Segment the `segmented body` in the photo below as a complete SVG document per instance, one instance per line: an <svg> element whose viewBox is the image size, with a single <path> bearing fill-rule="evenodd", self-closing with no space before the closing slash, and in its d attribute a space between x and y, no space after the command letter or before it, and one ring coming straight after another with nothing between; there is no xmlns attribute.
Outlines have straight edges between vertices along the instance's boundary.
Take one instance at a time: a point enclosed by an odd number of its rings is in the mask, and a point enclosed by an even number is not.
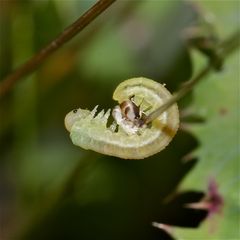
<svg viewBox="0 0 240 240"><path fill-rule="evenodd" d="M130 123L130 132L125 125L128 119L121 121L121 124L112 123L110 127L106 127L111 111L109 108L105 114L103 110L97 114L97 106L92 111L80 109L72 111L66 116L65 121L66 128L70 131L70 136L74 144L85 149L90 149L103 154L114 156L126 159L142 159L161 151L167 146L174 136L177 131L179 124L179 117L177 105L175 104L162 114L149 125L136 125L132 126ZM152 80L140 77L141 78L132 78L121 83L116 89L113 95L113 99L118 101L120 105L125 101L128 101L131 96L134 96L134 101L140 108L142 112L147 115L156 109L172 96L163 85ZM131 126L136 130L131 131Z"/></svg>

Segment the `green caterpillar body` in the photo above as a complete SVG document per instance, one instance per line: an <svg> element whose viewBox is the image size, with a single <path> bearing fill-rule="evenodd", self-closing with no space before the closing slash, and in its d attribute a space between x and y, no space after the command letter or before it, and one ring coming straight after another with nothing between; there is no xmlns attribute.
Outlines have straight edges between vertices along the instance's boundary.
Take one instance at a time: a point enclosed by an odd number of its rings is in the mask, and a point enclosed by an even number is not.
<svg viewBox="0 0 240 240"><path fill-rule="evenodd" d="M114 121L108 128L107 125L111 111L109 108L105 114L104 109L97 114L97 105L92 111L80 109L74 110L67 114L65 118L65 126L70 132L70 136L74 144L83 148L92 150L104 154L119 157L125 159L142 159L161 151L167 146L174 136L177 131L179 124L179 115L177 105L175 104L168 109L150 124L148 125L134 126L134 131L126 131L125 123L129 123L124 120L119 124ZM142 112L147 108L148 110L143 114L148 114L156 109L172 96L163 85L152 80L144 78L134 78L122 82L116 89L113 95L113 99L118 101L120 104L134 96L134 102L139 105ZM130 130L132 125L129 126Z"/></svg>

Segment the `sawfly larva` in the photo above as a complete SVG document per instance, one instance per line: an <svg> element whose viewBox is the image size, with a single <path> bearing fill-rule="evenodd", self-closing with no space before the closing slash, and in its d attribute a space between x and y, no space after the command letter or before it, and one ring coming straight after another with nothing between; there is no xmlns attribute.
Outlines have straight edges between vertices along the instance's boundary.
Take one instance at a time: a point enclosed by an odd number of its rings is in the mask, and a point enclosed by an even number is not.
<svg viewBox="0 0 240 240"><path fill-rule="evenodd" d="M104 112L104 110L97 113L97 106L91 111L79 108L72 111L65 116L65 125L70 134L71 139L74 144L83 148L88 149L104 154L119 157L125 159L143 159L159 152L167 146L177 132L179 125L179 114L177 105L175 104L170 107L157 118L148 124L144 123L145 117L155 110L170 98L171 94L162 84L146 78L140 77L126 80L117 86L112 98L120 103L113 109L112 113L114 120L108 128L108 120L111 113L111 108Z"/></svg>

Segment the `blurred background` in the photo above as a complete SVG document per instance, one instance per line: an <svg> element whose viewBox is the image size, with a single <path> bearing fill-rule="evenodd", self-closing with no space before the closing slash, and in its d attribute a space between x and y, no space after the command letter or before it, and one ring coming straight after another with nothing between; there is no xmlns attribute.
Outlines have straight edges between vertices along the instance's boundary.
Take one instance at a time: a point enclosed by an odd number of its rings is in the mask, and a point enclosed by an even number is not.
<svg viewBox="0 0 240 240"><path fill-rule="evenodd" d="M128 161L84 150L73 145L63 124L64 116L74 108L93 108L96 104L105 109L116 105L112 99L112 94L116 86L125 79L142 76L164 83L172 93L207 63L206 57L197 50L190 50L188 29L199 28L204 35L224 39L234 32L239 26L240 5L238 1L152 1L137 0L139 1L118 1L111 6L84 30L45 61L37 71L17 83L8 95L0 99L0 239L35 239L105 239L113 240L122 239L204 239L235 240L240 238L239 228L240 224L239 163L240 150L239 103L239 52L236 52L227 59L221 72L211 74L198 85L193 92L179 103L182 119L181 129L167 149L145 160L135 161ZM2 79L52 40L96 2L91 0L23 0L0 0L0 79ZM186 203L202 202L205 209L188 208ZM213 204L213 215L209 213L210 205ZM167 224L166 229L156 223Z"/></svg>

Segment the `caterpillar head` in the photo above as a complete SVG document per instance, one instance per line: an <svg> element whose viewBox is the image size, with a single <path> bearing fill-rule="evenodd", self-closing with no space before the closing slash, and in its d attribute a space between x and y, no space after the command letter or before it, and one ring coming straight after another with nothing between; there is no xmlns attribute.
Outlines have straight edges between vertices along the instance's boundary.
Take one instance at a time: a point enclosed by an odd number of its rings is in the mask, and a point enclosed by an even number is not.
<svg viewBox="0 0 240 240"><path fill-rule="evenodd" d="M74 123L83 118L89 115L91 112L88 110L77 108L79 109L75 109L68 113L65 117L64 122L66 129L70 132Z"/></svg>

